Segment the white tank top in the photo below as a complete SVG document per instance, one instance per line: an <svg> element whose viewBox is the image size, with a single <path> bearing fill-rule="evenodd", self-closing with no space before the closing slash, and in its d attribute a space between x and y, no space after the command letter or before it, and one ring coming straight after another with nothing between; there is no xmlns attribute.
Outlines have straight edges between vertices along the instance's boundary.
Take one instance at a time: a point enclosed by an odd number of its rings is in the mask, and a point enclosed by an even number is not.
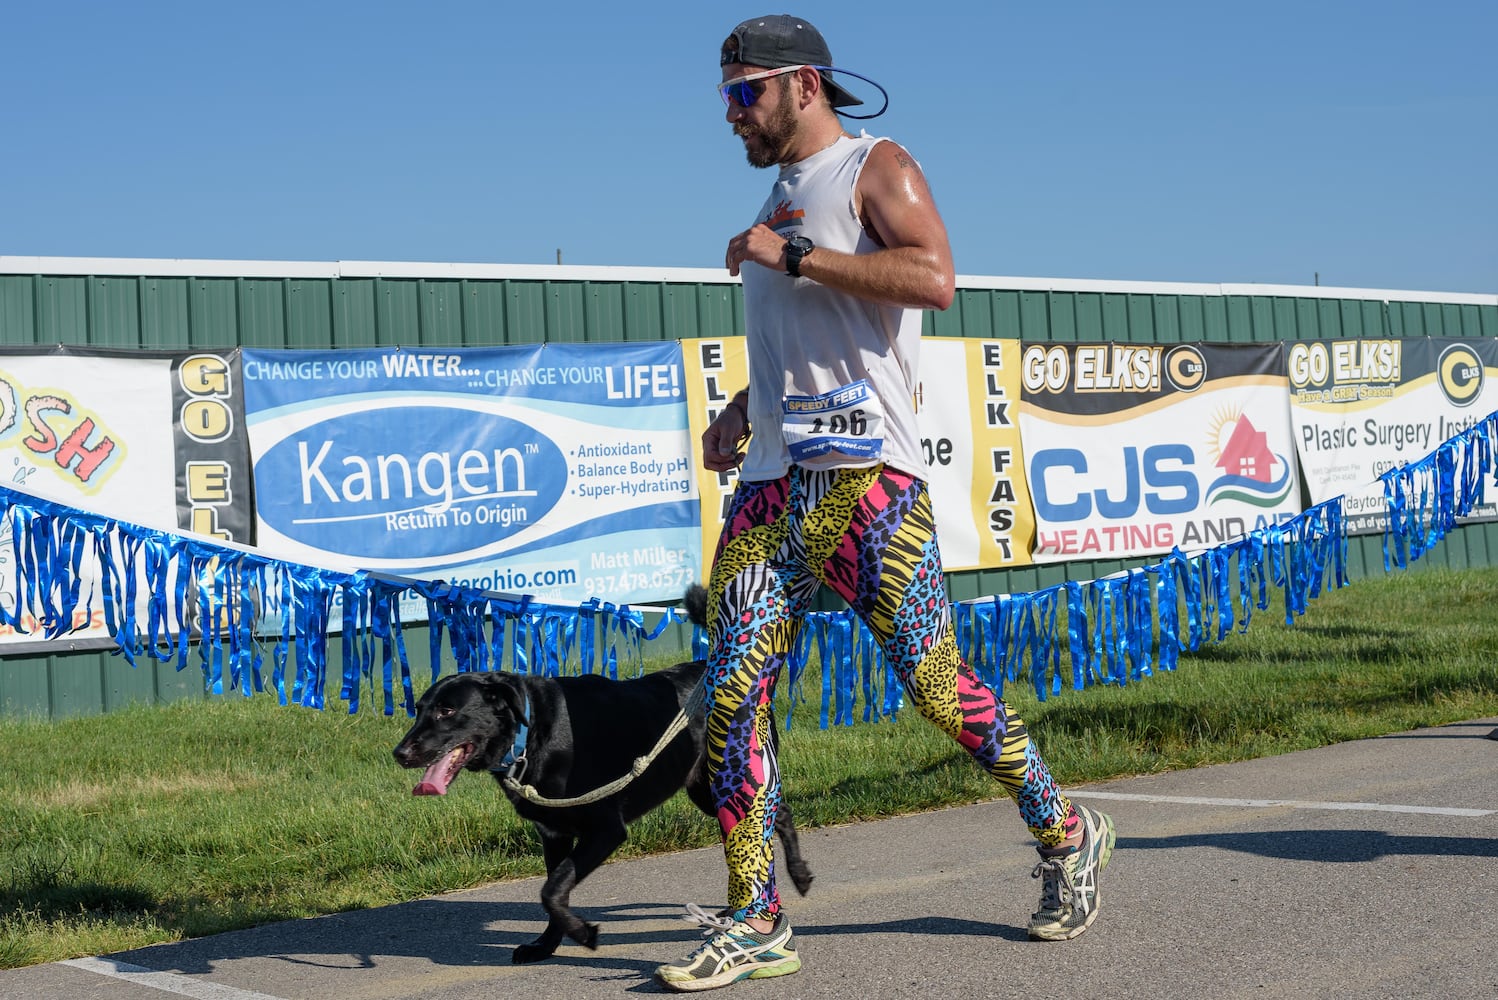
<svg viewBox="0 0 1498 1000"><path fill-rule="evenodd" d="M914 407L922 319L921 310L876 304L751 263L741 271L750 373L750 416L754 433L739 477L752 482L782 477L793 463L812 469L867 467L881 462L920 478L926 477ZM845 253L869 253L879 248L862 227L854 203L855 186L871 149L883 139L846 136L805 160L783 168L757 218L783 236L806 235L818 246Z"/></svg>

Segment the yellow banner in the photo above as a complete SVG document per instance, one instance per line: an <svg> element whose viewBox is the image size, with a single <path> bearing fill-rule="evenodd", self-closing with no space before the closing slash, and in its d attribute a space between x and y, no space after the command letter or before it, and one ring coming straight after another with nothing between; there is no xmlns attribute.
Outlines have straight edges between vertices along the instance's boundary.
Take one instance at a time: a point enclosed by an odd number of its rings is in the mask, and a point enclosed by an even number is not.
<svg viewBox="0 0 1498 1000"><path fill-rule="evenodd" d="M707 581L727 505L737 481L737 472L717 473L703 468L701 461L701 436L736 392L748 385L747 359L744 336L681 341L692 447L692 458L701 506L702 554L702 572L699 579Z"/></svg>

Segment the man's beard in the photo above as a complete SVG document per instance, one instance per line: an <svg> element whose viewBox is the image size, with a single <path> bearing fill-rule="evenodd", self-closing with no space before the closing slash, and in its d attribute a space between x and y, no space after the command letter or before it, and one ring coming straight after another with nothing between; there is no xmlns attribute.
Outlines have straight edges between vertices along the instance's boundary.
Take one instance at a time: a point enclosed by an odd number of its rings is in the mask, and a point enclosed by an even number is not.
<svg viewBox="0 0 1498 1000"><path fill-rule="evenodd" d="M793 109L793 96L789 87L782 87L774 111L763 126L744 124L734 126L734 133L745 141L746 157L750 165L757 168L771 167L781 163L795 135L797 124Z"/></svg>

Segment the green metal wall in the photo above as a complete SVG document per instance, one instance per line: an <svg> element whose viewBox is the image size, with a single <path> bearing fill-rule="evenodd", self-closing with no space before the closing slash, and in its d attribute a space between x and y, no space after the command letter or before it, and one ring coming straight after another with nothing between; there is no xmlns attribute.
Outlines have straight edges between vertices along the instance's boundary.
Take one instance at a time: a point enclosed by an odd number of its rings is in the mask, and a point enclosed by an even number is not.
<svg viewBox="0 0 1498 1000"><path fill-rule="evenodd" d="M558 342L648 341L742 334L741 294L737 285L579 281L371 279L270 279L0 275L0 336L5 344L52 344L173 349L238 346L260 348L363 348L389 346L495 346Z"/></svg>
<svg viewBox="0 0 1498 1000"><path fill-rule="evenodd" d="M1025 341L1111 341L1148 343L1207 342L1245 343L1340 338L1498 336L1498 304L1414 302L1239 294L1219 295L1065 291L959 290L954 307L943 314L931 314L926 332L940 336L1017 337Z"/></svg>
<svg viewBox="0 0 1498 1000"><path fill-rule="evenodd" d="M0 275L0 336L5 344L58 344L166 349L239 346L263 348L357 348L387 346L494 346L548 342L616 342L742 334L741 291L737 283L566 279L267 278L53 275ZM1212 295L1142 292L962 288L951 310L926 315L928 335L1065 341L1180 342L1264 342L1349 337L1498 337L1498 305L1474 302L1410 302L1281 295Z"/></svg>
<svg viewBox="0 0 1498 1000"><path fill-rule="evenodd" d="M59 261L0 257L0 341L7 345L68 345L157 349L256 348L478 347L557 342L612 342L742 335L741 288L717 271L472 266L386 264L361 268L329 264L266 264L261 262ZM1041 341L1262 342L1341 338L1498 336L1498 297L1248 286L1195 286L962 278L953 308L924 319L928 335ZM195 663L179 674L171 665L144 662L135 670L110 653L60 651L6 658L0 665L0 716L61 716L109 711L127 704L205 697ZM1095 579L1139 562L1085 561L1058 566L952 573L948 583L956 600L1042 589L1067 579ZM1498 563L1498 524L1460 528L1420 565L1462 568ZM1379 537L1350 540L1353 579L1384 572ZM425 648L419 636L412 636L407 648Z"/></svg>

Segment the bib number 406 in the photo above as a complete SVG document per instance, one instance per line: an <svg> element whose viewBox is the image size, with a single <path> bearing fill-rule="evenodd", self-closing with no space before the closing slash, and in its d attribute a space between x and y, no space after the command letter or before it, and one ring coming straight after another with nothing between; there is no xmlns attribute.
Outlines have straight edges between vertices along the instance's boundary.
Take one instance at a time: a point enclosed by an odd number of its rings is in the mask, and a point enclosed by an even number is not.
<svg viewBox="0 0 1498 1000"><path fill-rule="evenodd" d="M855 409L848 413L836 413L827 418L819 417L813 419L812 434L827 433L837 435L850 435L856 437L863 437L868 432L868 420L863 409Z"/></svg>

